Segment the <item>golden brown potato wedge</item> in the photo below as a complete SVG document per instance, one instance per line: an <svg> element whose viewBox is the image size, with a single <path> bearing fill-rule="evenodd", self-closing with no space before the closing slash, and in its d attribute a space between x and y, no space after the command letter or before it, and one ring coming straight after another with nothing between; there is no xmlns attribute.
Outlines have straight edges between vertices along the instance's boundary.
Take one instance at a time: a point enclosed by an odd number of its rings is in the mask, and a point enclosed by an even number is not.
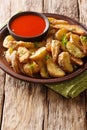
<svg viewBox="0 0 87 130"><path fill-rule="evenodd" d="M23 65L23 70L26 75L33 77L33 74L38 73L40 69L37 63L33 61L32 63L27 63Z"/></svg>
<svg viewBox="0 0 87 130"><path fill-rule="evenodd" d="M83 51L81 41L79 35L73 34L71 34L70 37L70 42L74 44L76 46L81 50Z"/></svg>
<svg viewBox="0 0 87 130"><path fill-rule="evenodd" d="M27 48L23 47L18 47L18 51L17 51L20 63L24 63L28 62L30 54L29 50Z"/></svg>
<svg viewBox="0 0 87 130"><path fill-rule="evenodd" d="M63 20L59 20L52 17L48 17L49 22L54 25L59 24L68 24L68 21Z"/></svg>
<svg viewBox="0 0 87 130"><path fill-rule="evenodd" d="M46 67L43 63L42 66L40 69L40 74L42 78L49 78L49 75Z"/></svg>
<svg viewBox="0 0 87 130"><path fill-rule="evenodd" d="M51 44L53 39L51 35L50 37L47 38L46 43L46 50L49 52L51 52Z"/></svg>
<svg viewBox="0 0 87 130"><path fill-rule="evenodd" d="M42 47L38 49L35 53L30 56L31 61L32 60L36 60L43 59L47 52L46 47Z"/></svg>
<svg viewBox="0 0 87 130"><path fill-rule="evenodd" d="M58 63L59 65L65 72L70 73L73 71L73 67L70 61L70 56L68 52L61 52L58 57Z"/></svg>
<svg viewBox="0 0 87 130"><path fill-rule="evenodd" d="M72 43L70 42L69 41L66 45L66 47L69 53L75 57L79 58L83 58L84 57L84 53L77 47Z"/></svg>
<svg viewBox="0 0 87 130"><path fill-rule="evenodd" d="M81 27L77 25L72 25L68 24L64 25L66 24L56 24L58 25L53 25L53 28L59 29L63 28L67 30L75 33L79 35L84 35L85 33L85 32Z"/></svg>
<svg viewBox="0 0 87 130"><path fill-rule="evenodd" d="M32 69L29 63L27 63L23 65L23 72L27 75L31 77L33 77L33 74Z"/></svg>
<svg viewBox="0 0 87 130"><path fill-rule="evenodd" d="M30 49L35 47L34 43L30 42L18 41L17 42L17 43L15 47L17 49L19 47L24 47Z"/></svg>
<svg viewBox="0 0 87 130"><path fill-rule="evenodd" d="M11 55L11 65L14 71L18 73L20 73L19 65L19 61L17 55L17 51L13 51Z"/></svg>
<svg viewBox="0 0 87 130"><path fill-rule="evenodd" d="M6 48L13 47L16 45L16 41L11 35L7 35L4 40L3 42L3 46Z"/></svg>
<svg viewBox="0 0 87 130"><path fill-rule="evenodd" d="M55 63L58 57L58 53L59 54L61 50L60 49L60 42L57 40L52 40L51 46L52 58Z"/></svg>
<svg viewBox="0 0 87 130"><path fill-rule="evenodd" d="M68 32L68 30L64 28L60 29L55 33L55 38L60 41L61 41L63 36Z"/></svg>
<svg viewBox="0 0 87 130"><path fill-rule="evenodd" d="M66 74L65 73L61 68L60 69L58 65L54 63L52 59L51 58L47 60L47 70L48 72L51 77L62 77Z"/></svg>
<svg viewBox="0 0 87 130"><path fill-rule="evenodd" d="M8 63L10 64L11 62L11 55L13 51L13 48L10 47L5 53L5 57Z"/></svg>
<svg viewBox="0 0 87 130"><path fill-rule="evenodd" d="M83 63L82 59L74 57L75 56L70 56L71 63L74 64L81 66L83 65Z"/></svg>

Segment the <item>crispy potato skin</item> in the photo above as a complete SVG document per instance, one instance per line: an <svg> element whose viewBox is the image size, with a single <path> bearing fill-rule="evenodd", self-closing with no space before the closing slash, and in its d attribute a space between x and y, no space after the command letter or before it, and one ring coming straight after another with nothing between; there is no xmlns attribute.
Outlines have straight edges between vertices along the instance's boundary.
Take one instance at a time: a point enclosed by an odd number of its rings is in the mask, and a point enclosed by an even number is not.
<svg viewBox="0 0 87 130"><path fill-rule="evenodd" d="M82 44L80 40L80 37L76 34L71 34L70 37L70 42L72 43L82 51L83 51Z"/></svg>
<svg viewBox="0 0 87 130"><path fill-rule="evenodd" d="M35 62L31 62L33 63L27 63L23 65L23 69L24 73L28 75L29 76L33 77L34 74L39 72L40 69L37 63Z"/></svg>
<svg viewBox="0 0 87 130"><path fill-rule="evenodd" d="M52 36L51 36L47 38L46 43L46 50L49 52L51 52L51 48L52 38L53 40Z"/></svg>
<svg viewBox="0 0 87 130"><path fill-rule="evenodd" d="M58 63L59 65L65 72L70 73L73 71L73 67L70 61L70 56L68 52L61 52L58 57Z"/></svg>
<svg viewBox="0 0 87 130"><path fill-rule="evenodd" d="M56 24L68 24L68 22L64 20L58 20L54 18L50 17L48 17L48 21L49 20L51 24L55 25Z"/></svg>
<svg viewBox="0 0 87 130"><path fill-rule="evenodd" d="M74 57L75 56L70 56L71 63L77 65L82 66L83 64L83 63L82 59Z"/></svg>
<svg viewBox="0 0 87 130"><path fill-rule="evenodd" d="M70 54L77 58L83 58L84 56L84 54L80 49L70 42L68 42L66 46L67 49Z"/></svg>
<svg viewBox="0 0 87 130"><path fill-rule="evenodd" d="M27 48L23 47L19 47L17 52L18 52L19 59L20 63L24 63L28 62L30 54Z"/></svg>
<svg viewBox="0 0 87 130"><path fill-rule="evenodd" d="M49 75L46 67L43 63L40 69L40 74L42 78L49 78Z"/></svg>
<svg viewBox="0 0 87 130"><path fill-rule="evenodd" d="M66 74L65 73L60 67L59 69L59 66L54 63L52 59L48 59L47 62L47 68L48 72L51 77L62 77Z"/></svg>
<svg viewBox="0 0 87 130"><path fill-rule="evenodd" d="M20 73L19 65L19 61L17 55L17 51L13 51L11 55L11 65L14 71L18 73Z"/></svg>
<svg viewBox="0 0 87 130"><path fill-rule="evenodd" d="M46 47L42 47L38 49L35 53L30 56L31 61L32 60L36 60L43 59L47 52L46 49Z"/></svg>
<svg viewBox="0 0 87 130"><path fill-rule="evenodd" d="M6 36L3 42L3 46L6 48L9 48L16 45L16 41L11 35L7 35L9 36Z"/></svg>
<svg viewBox="0 0 87 130"><path fill-rule="evenodd" d="M61 28L63 29L59 29L55 34L55 38L60 41L62 40L62 37L69 31L67 29Z"/></svg>
<svg viewBox="0 0 87 130"><path fill-rule="evenodd" d="M82 28L77 25L64 24L55 24L57 25L52 25L53 28L58 29L62 29L63 28L71 32L75 33L79 35L84 35L85 33L85 32Z"/></svg>
<svg viewBox="0 0 87 130"><path fill-rule="evenodd" d="M36 46L31 42L27 42L21 41L17 41L16 44L15 48L17 49L19 47L24 47L28 49L34 48Z"/></svg>
<svg viewBox="0 0 87 130"><path fill-rule="evenodd" d="M60 42L57 40L52 40L51 47L52 57L54 62L56 62L58 55L60 52Z"/></svg>

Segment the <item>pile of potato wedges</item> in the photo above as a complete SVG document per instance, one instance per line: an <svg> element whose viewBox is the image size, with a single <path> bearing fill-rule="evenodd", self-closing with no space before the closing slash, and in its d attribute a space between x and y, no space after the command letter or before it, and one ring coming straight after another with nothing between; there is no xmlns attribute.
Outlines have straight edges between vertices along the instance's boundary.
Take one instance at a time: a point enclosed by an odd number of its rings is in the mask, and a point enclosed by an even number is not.
<svg viewBox="0 0 87 130"><path fill-rule="evenodd" d="M50 21L50 27L47 36L40 42L32 42L18 41L11 36L12 35L7 35L4 40L3 43L3 45L6 49L5 53L5 57L10 66L12 67L15 72L24 74L31 77L35 77L48 78L64 77L66 75L75 71L84 64L84 60L87 56L87 35L83 29L80 26L71 24L68 21L56 19L54 18L48 17L49 23Z"/></svg>

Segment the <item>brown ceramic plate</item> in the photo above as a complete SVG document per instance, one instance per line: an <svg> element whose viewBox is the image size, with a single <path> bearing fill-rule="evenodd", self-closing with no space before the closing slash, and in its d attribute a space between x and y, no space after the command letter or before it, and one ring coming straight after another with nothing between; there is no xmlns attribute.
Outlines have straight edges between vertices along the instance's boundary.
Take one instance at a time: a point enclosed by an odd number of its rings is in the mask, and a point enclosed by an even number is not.
<svg viewBox="0 0 87 130"><path fill-rule="evenodd" d="M85 60L85 64L77 70L72 73L65 76L61 78L53 78L47 79L37 78L33 78L26 76L22 74L19 74L13 71L14 70L10 67L5 58L4 55L5 48L3 46L3 40L5 37L5 36L9 34L7 27L8 26L4 26L0 31L0 68L1 68L7 73L16 78L26 81L36 83L43 83L41 84L48 83L57 83L67 80L67 81L72 78L74 78L80 74L87 69L87 60ZM46 16L53 17L57 19L61 19L66 20L70 23L72 24L76 24L83 28L87 34L87 29L80 23L68 17L62 15L54 14L45 13Z"/></svg>

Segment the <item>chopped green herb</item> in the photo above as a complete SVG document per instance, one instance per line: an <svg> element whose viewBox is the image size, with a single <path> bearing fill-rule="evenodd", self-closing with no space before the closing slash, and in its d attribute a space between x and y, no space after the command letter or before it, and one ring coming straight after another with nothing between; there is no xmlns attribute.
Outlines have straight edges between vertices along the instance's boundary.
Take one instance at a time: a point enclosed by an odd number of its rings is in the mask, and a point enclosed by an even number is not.
<svg viewBox="0 0 87 130"><path fill-rule="evenodd" d="M33 69L34 65L33 63L28 65L30 66L29 67L32 69Z"/></svg>
<svg viewBox="0 0 87 130"><path fill-rule="evenodd" d="M51 56L50 55L46 55L45 58L47 60L51 58Z"/></svg>
<svg viewBox="0 0 87 130"><path fill-rule="evenodd" d="M66 35L63 35L62 40L62 42L65 46L67 44L68 40L66 37Z"/></svg>
<svg viewBox="0 0 87 130"><path fill-rule="evenodd" d="M86 42L87 40L87 36L81 36L81 40L84 42Z"/></svg>

